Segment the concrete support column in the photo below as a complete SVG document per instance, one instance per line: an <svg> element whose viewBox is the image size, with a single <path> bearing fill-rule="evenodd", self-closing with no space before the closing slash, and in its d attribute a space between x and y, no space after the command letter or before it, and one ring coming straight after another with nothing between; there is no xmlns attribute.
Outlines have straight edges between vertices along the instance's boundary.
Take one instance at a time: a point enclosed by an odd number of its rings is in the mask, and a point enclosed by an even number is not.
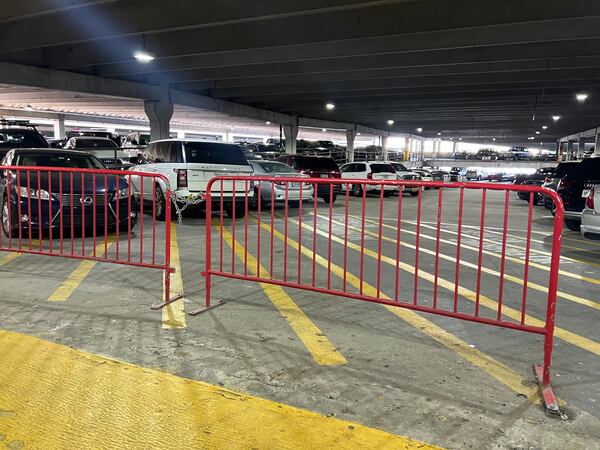
<svg viewBox="0 0 600 450"><path fill-rule="evenodd" d="M170 121L173 114L173 104L166 101L144 101L144 108L147 116L150 122L150 135L151 141L162 139L166 139L170 137Z"/></svg>
<svg viewBox="0 0 600 450"><path fill-rule="evenodd" d="M54 139L63 139L66 137L65 126L65 121L63 116L59 116L57 120L54 123Z"/></svg>
<svg viewBox="0 0 600 450"><path fill-rule="evenodd" d="M583 159L584 152L585 148L585 142L584 140L580 138L578 141L577 158L579 160Z"/></svg>
<svg viewBox="0 0 600 450"><path fill-rule="evenodd" d="M410 158L409 139L410 138L405 137L404 139L403 158L407 162Z"/></svg>
<svg viewBox="0 0 600 450"><path fill-rule="evenodd" d="M597 128L595 140L595 144L594 155L599 156L600 156L600 133L598 129Z"/></svg>
<svg viewBox="0 0 600 450"><path fill-rule="evenodd" d="M346 130L346 144L347 158L348 162L353 162L354 160L354 146L355 142L356 132L355 130Z"/></svg>
<svg viewBox="0 0 600 450"><path fill-rule="evenodd" d="M458 150L458 141L454 141L453 144L453 154L455 154Z"/></svg>
<svg viewBox="0 0 600 450"><path fill-rule="evenodd" d="M573 145L574 141L569 140L567 143L566 161L571 161L572 159Z"/></svg>
<svg viewBox="0 0 600 450"><path fill-rule="evenodd" d="M229 143L233 142L233 136L231 132L226 132L224 137L224 141Z"/></svg>
<svg viewBox="0 0 600 450"><path fill-rule="evenodd" d="M296 154L296 145L298 130L297 119L296 124L290 125L284 125L283 128L285 139L285 147L286 153L292 154Z"/></svg>
<svg viewBox="0 0 600 450"><path fill-rule="evenodd" d="M389 136L383 136L382 139L382 156L384 161L386 161L388 160L389 140Z"/></svg>
<svg viewBox="0 0 600 450"><path fill-rule="evenodd" d="M183 131L178 131L177 134L177 138L180 139L185 139L185 132Z"/></svg>

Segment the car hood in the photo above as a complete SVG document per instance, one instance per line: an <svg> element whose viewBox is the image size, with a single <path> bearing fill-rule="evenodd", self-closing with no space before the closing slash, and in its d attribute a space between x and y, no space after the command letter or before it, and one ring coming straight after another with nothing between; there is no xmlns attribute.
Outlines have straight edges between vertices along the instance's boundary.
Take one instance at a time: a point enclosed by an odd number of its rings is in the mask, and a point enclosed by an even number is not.
<svg viewBox="0 0 600 450"><path fill-rule="evenodd" d="M34 171L22 171L19 175L18 185L16 174L11 177L11 186L27 187L29 185L30 189L42 189L47 191L51 190L52 194L60 194L62 184L62 194L79 193L90 194L92 193L101 194L105 192L114 192L117 186L121 189L127 188L128 184L121 176L95 174L95 184L94 181L94 175L90 173L53 172L49 174L43 171L39 172L39 182L38 179L38 172Z"/></svg>

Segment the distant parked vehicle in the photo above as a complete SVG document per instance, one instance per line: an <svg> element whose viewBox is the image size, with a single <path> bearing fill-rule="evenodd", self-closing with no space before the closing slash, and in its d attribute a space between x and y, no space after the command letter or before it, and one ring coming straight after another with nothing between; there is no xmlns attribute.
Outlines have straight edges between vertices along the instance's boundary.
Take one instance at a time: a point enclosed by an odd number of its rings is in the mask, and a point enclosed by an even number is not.
<svg viewBox="0 0 600 450"><path fill-rule="evenodd" d="M582 212L585 208L585 202L592 188L600 183L600 158L587 158L580 162L561 179L557 187L557 193L561 196L564 206L564 222L568 229L579 232L581 221Z"/></svg>
<svg viewBox="0 0 600 450"><path fill-rule="evenodd" d="M277 161L282 162L290 166L299 173L303 173L312 178L341 178L341 173L339 167L333 159L329 157L323 157L294 154L283 154L277 158ZM339 184L332 184L330 190L330 185L326 184L320 184L317 188L316 196L322 198L325 203L335 202L337 195L341 192L341 188Z"/></svg>
<svg viewBox="0 0 600 450"><path fill-rule="evenodd" d="M458 151L460 152L455 152L453 156L455 160L456 159L464 160L469 159L469 157L470 153L466 151Z"/></svg>
<svg viewBox="0 0 600 450"><path fill-rule="evenodd" d="M477 152L476 157L476 159L485 160L498 160L499 158L499 154L496 150L490 149L481 149Z"/></svg>
<svg viewBox="0 0 600 450"><path fill-rule="evenodd" d="M368 179L386 181L397 179L397 175L392 165L384 162L355 162L345 164L340 169L342 179L357 180L361 180ZM379 192L381 187L376 185L351 184L351 194L357 197L362 196L363 190L363 185L367 192L375 191ZM387 197L398 191L397 187L392 185L387 185L383 187L384 192L383 195Z"/></svg>
<svg viewBox="0 0 600 450"><path fill-rule="evenodd" d="M557 160L557 156L555 151L545 150L539 150L541 151L537 154L530 157L531 160L546 161L553 161Z"/></svg>
<svg viewBox="0 0 600 450"><path fill-rule="evenodd" d="M542 185L542 187L555 191L560 180L570 172L579 162L577 161L570 162L562 162L558 164L553 173L547 174ZM541 200L544 206L548 209L553 210L554 208L554 201L548 196L541 194Z"/></svg>
<svg viewBox="0 0 600 450"><path fill-rule="evenodd" d="M471 168L466 171L465 175L465 179L468 181L480 181L486 179L487 179L487 174L483 171L476 169Z"/></svg>
<svg viewBox="0 0 600 450"><path fill-rule="evenodd" d="M260 181L260 191L261 207L270 205L271 201L278 202L285 202L287 197L288 206L292 208L298 208L301 201L309 200L313 198L314 191L313 184L309 183L304 183L302 187L302 195L300 187L304 179L309 177L305 174L300 174L291 167L280 162L272 161L264 161L254 160L249 162L253 169L256 176L265 176L278 178L285 177L289 177L298 178L298 182L284 183L265 181ZM248 201L250 208L254 209L258 208L259 189L256 185L254 188L254 194Z"/></svg>
<svg viewBox="0 0 600 450"><path fill-rule="evenodd" d="M465 170L461 167L456 166L451 168L449 173L450 177L450 181L454 182L458 182L461 181L461 177Z"/></svg>
<svg viewBox="0 0 600 450"><path fill-rule="evenodd" d="M526 160L530 158L530 153L526 148L522 147L513 147L507 152L508 158L504 158L506 159L519 160Z"/></svg>
<svg viewBox="0 0 600 450"><path fill-rule="evenodd" d="M591 189L585 201L585 208L581 216L581 233L583 237L589 239L600 240L600 183Z"/></svg>
<svg viewBox="0 0 600 450"><path fill-rule="evenodd" d="M15 121L11 120L0 120L0 161L7 154L9 150L16 148L48 148L49 144L43 136L36 128L27 121L19 120Z"/></svg>
<svg viewBox="0 0 600 450"><path fill-rule="evenodd" d="M92 137L109 139L113 141L116 145L120 147L121 143L121 138L119 134L111 132L98 130L87 130L83 131L70 131L66 133L65 143L71 138L84 137Z"/></svg>
<svg viewBox="0 0 600 450"><path fill-rule="evenodd" d="M63 148L69 150L80 150L92 154L102 161L109 169L126 169L132 166L131 159L128 154L121 150L113 140L101 137L95 137L82 136L70 138L66 143Z"/></svg>

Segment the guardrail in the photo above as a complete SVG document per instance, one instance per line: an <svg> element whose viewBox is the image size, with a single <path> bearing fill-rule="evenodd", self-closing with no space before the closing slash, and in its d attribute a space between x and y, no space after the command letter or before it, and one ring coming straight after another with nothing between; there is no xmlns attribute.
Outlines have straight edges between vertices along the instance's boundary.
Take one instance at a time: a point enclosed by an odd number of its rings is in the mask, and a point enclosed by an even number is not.
<svg viewBox="0 0 600 450"><path fill-rule="evenodd" d="M170 264L171 191L167 178L160 174L109 170L52 167L2 166L0 170L0 213L2 228L0 235L0 251L15 252L94 261L164 270L164 302L152 306L157 309L175 300L170 298L170 275L174 270ZM164 233L160 233L157 227L157 217L165 220ZM149 212L151 217L144 218Z"/></svg>
<svg viewBox="0 0 600 450"><path fill-rule="evenodd" d="M535 367L548 412L558 413L559 409L550 385L550 374L563 217L563 203L555 192L536 186L483 183L451 183L396 180L392 181L283 177L250 177L226 176L213 178L206 189L206 267L204 271L206 293L205 306L194 314L219 305L211 303L211 278L215 276L282 286L428 313L540 335L544 336L543 363ZM542 192L554 200L556 207L544 321L528 318L527 312L534 195ZM528 222L519 225L526 233L522 258L523 272L519 280L522 290L518 301L505 293L510 194L518 192L529 193ZM502 224L499 232L502 238L497 275L499 284L495 300L482 288L482 275L490 272L482 265L486 235L486 216L492 213ZM437 188L433 226L433 250L422 247L423 188ZM477 246L463 244L465 198L469 194L468 209L478 208ZM456 242L441 239L441 230L450 225L443 220L444 211L454 216ZM410 220L403 216L403 202L415 202L416 213ZM477 254L477 264L461 260L461 251L468 248ZM367 212L367 199L374 193L378 199L376 212ZM433 274L419 264L424 255L433 259ZM448 204L444 195L449 190L458 190L458 201ZM440 276L440 262L454 273L451 281ZM441 244L454 246L453 255L441 254ZM243 255L236 265L236 243L239 238ZM256 262L249 263L248 251L256 249ZM466 280L475 286L474 290L465 289L459 284ZM331 245L342 245L342 253L333 254ZM491 192L497 205L492 209L487 205ZM359 199L351 200L351 191L360 193ZM416 198L403 197L405 191L411 191ZM224 196L224 183L228 192L233 189L234 195ZM403 262L406 253L407 248L411 264ZM349 257L350 252L358 253L358 260ZM427 281L427 290L422 289L422 278ZM256 218L248 218L253 206ZM316 270L318 258L320 263L324 270ZM408 234L412 242L401 241ZM395 192L399 194L397 199L388 197ZM385 235L384 230L391 230L392 237ZM225 210L231 219L224 218Z"/></svg>

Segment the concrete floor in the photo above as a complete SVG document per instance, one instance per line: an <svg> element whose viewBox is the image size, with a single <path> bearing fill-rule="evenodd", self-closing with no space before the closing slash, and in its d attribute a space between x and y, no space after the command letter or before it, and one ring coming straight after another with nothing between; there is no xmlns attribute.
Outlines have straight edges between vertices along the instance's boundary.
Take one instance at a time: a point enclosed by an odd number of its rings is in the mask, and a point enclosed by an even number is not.
<svg viewBox="0 0 600 450"><path fill-rule="evenodd" d="M179 318L175 327L167 314L149 310L149 305L160 300L162 289L160 271L103 264L95 264L66 301L47 301L73 271L81 265L79 261L23 255L0 266L2 289L0 327L146 367L157 368L179 376L207 382L449 448L600 448L600 378L600 331L596 325L600 314L600 244L581 240L579 234L564 231L552 381L569 419L563 420L547 416L539 404L531 366L542 362L542 339L538 336L395 308L292 289L271 289L252 282L213 277L213 300L226 300L223 306L194 317L170 311ZM183 288L185 311L203 303L204 237L205 220L199 212L190 211L175 230L181 270L174 278L175 290ZM497 300L499 278L488 271L499 271L501 237L495 233L502 224L503 195L489 193L483 261L482 294ZM467 264L477 264L477 253L466 247L478 247L480 193L466 193L460 287L476 289L476 271ZM317 233L316 279L319 286L327 285L328 262L342 267L344 259L343 202L338 201L332 209L333 242ZM546 209L535 207L531 260L539 265L530 270L530 281L547 287L552 217ZM506 273L522 280L527 204L512 195ZM454 283L457 192L445 191L440 252L450 258L439 260L440 278ZM414 268L415 221L417 198L404 195L400 262ZM434 252L438 191L424 191L420 245ZM395 259L397 196L384 200L382 254ZM301 259L302 281L309 282L312 274L313 216L306 209L302 217L302 244L309 251ZM276 237L274 241L274 273L283 277L283 257L287 256L287 274L296 277L298 256L293 243L287 246ZM365 247L372 252L379 249L378 226L379 206L377 198L367 198ZM360 199L350 198L348 243L360 246ZM527 313L542 320L545 313L545 293L529 287ZM364 289L376 288L377 260L366 254L362 270ZM395 268L382 261L380 291L394 298ZM515 281L505 281L505 305L518 308L523 287ZM409 270L401 270L399 299L412 301L414 280ZM248 249L251 263L258 254L258 226L251 217ZM431 304L434 286L424 278L418 280L419 303ZM261 230L261 264L270 271L270 235ZM329 209L321 202L316 223L319 233L329 234ZM346 258L349 272L357 277L361 271L359 254L349 245ZM419 273L434 273L435 258L422 250L419 254ZM453 289L438 288L438 303L446 308L454 299ZM298 216L295 212L287 224L290 240L299 241ZM230 268L233 254L226 241L223 247L225 267ZM459 309L471 312L474 303L461 295ZM343 282L334 269L329 279L332 287L341 287ZM243 253L234 259L237 274L243 271ZM243 245L242 221L237 222L236 239ZM283 234L285 227L282 218L275 218L275 228ZM482 307L482 315L491 316L491 311ZM219 264L218 254L213 254L213 264ZM231 221L225 220L225 228L231 231Z"/></svg>

